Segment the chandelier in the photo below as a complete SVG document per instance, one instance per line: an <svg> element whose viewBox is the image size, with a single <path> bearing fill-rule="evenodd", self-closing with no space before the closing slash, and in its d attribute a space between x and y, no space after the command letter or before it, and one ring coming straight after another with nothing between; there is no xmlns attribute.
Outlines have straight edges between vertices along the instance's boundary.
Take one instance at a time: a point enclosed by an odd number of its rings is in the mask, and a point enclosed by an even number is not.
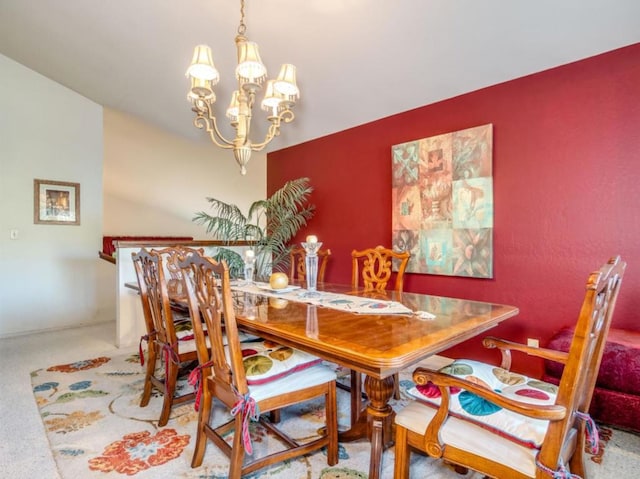
<svg viewBox="0 0 640 479"><path fill-rule="evenodd" d="M261 103L262 109L266 111L269 124L264 140L259 143L252 142L250 136L252 113L257 92L261 90L267 76L266 68L260 58L257 44L248 40L246 36L246 26L244 22L244 0L240 1L240 22L235 40L237 50L238 64L235 71L239 88L233 92L230 104L226 111L226 115L235 130L235 139L227 140L220 132L213 107L216 97L213 88L219 81L219 74L214 65L210 46L204 45L196 46L191 64L185 74L192 81L188 96L195 114L194 125L198 128L206 130L214 144L224 149L232 149L242 175L246 175L246 166L253 151L260 151L275 137L279 135L281 123L289 123L295 118L292 109L300 95L296 82L296 67L290 64L283 64L276 79L267 81L264 96Z"/></svg>

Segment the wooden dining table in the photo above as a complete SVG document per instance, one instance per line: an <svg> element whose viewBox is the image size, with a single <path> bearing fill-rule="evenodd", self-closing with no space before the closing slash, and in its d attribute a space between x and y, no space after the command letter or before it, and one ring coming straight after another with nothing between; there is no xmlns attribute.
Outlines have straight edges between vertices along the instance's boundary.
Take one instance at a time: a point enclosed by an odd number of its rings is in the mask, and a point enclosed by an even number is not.
<svg viewBox="0 0 640 479"><path fill-rule="evenodd" d="M276 342L302 350L349 369L365 374L364 387L367 399L366 407L357 409L352 415L351 427L339 435L340 442L368 438L371 444L369 479L380 478L384 448L394 443L392 431L394 412L389 403L394 391L394 374L442 351L484 332L518 313L518 308L513 306L415 293L367 292L346 285L318 284L319 293L328 292L400 302L412 311L408 314L376 314L375 310L363 314L324 307L288 299L286 295L274 296L259 292L235 292L237 324L245 331Z"/></svg>

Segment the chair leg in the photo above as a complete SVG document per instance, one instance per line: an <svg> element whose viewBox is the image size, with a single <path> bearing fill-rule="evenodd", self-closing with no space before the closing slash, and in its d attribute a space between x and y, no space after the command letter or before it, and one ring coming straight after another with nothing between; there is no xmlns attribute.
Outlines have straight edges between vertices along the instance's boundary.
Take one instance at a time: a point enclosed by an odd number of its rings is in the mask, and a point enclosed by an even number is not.
<svg viewBox="0 0 640 479"><path fill-rule="evenodd" d="M329 384L329 389L325 398L325 411L326 431L329 441L327 448L327 463L329 466L333 466L337 464L339 459L338 454L338 431L337 414L336 391L336 387L335 383Z"/></svg>
<svg viewBox="0 0 640 479"><path fill-rule="evenodd" d="M235 419L233 443L230 458L229 479L241 479L243 462L245 451L241 433L242 429L242 414L237 414Z"/></svg>
<svg viewBox="0 0 640 479"><path fill-rule="evenodd" d="M210 416L212 409L211 398L204 387L200 404L200 408L198 418L197 434L196 439L194 452L192 458L191 467L194 468L199 467L202 463L206 449L207 441L207 436L205 432L205 428L210 422Z"/></svg>
<svg viewBox="0 0 640 479"><path fill-rule="evenodd" d="M153 387L151 380L155 372L157 355L156 352L156 348L154 343L150 341L148 345L147 352L147 361L144 386L143 392L140 403L140 407L144 407L148 405Z"/></svg>
<svg viewBox="0 0 640 479"><path fill-rule="evenodd" d="M410 451L408 445L407 430L403 427L396 425L395 448L394 479L409 479L409 461Z"/></svg>
<svg viewBox="0 0 640 479"><path fill-rule="evenodd" d="M571 473L576 475L580 477L586 477L585 472L584 459L584 455L583 453L585 445L584 442L584 432L578 432L579 436L583 439L579 439L574 452L569 461L569 465Z"/></svg>
<svg viewBox="0 0 640 479"><path fill-rule="evenodd" d="M274 410L270 411L270 419L271 423L276 424L277 424L280 422L281 418L280 409L276 409L278 410Z"/></svg>
<svg viewBox="0 0 640 479"><path fill-rule="evenodd" d="M168 362L168 367L165 373L163 404L158 426L162 427L166 425L169 419L173 402L178 374L179 369L179 365L170 360Z"/></svg>

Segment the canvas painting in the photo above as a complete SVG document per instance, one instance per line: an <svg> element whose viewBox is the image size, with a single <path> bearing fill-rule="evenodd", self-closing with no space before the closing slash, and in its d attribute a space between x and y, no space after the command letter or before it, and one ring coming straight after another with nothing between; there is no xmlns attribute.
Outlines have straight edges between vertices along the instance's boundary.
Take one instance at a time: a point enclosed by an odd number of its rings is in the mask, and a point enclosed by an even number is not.
<svg viewBox="0 0 640 479"><path fill-rule="evenodd" d="M392 216L393 248L399 250L407 250L412 254L406 272L484 278L493 278L493 209L492 154L492 125L489 124L392 146Z"/></svg>

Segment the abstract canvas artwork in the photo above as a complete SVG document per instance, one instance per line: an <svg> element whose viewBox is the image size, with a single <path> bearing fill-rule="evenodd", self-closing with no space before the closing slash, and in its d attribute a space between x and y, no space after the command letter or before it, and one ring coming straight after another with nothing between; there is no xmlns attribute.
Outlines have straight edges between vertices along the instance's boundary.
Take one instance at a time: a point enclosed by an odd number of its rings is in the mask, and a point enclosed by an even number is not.
<svg viewBox="0 0 640 479"><path fill-rule="evenodd" d="M406 272L484 278L493 278L493 192L492 169L492 124L480 126L400 144L392 146L392 214L393 248L399 250L408 250L411 254Z"/></svg>

